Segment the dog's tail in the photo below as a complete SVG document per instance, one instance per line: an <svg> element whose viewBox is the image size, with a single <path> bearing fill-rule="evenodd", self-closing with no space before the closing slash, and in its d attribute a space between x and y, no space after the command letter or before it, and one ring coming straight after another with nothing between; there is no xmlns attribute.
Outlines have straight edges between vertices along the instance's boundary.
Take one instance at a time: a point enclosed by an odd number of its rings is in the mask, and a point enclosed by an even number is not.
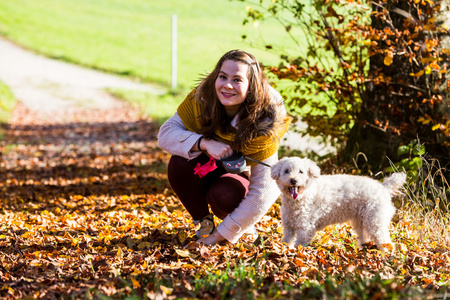
<svg viewBox="0 0 450 300"><path fill-rule="evenodd" d="M394 173L385 179L382 184L388 189L389 189L391 196L394 195L399 194L401 191L402 186L403 186L406 181L406 174L402 172L403 173Z"/></svg>

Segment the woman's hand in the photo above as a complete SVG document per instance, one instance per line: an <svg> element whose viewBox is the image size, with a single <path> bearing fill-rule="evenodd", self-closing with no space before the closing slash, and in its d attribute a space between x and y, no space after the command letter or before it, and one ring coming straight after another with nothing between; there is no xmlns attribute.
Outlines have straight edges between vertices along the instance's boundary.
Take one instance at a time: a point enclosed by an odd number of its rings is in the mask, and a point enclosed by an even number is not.
<svg viewBox="0 0 450 300"><path fill-rule="evenodd" d="M225 158L232 155L233 153L233 149L227 144L211 139L205 139L205 138L201 140L201 149L205 150L208 154L214 158L219 160L223 158Z"/></svg>
<svg viewBox="0 0 450 300"><path fill-rule="evenodd" d="M208 245L212 245L220 242L226 239L221 235L219 234L217 230L215 230L212 234L207 237L199 239L197 242L203 244Z"/></svg>

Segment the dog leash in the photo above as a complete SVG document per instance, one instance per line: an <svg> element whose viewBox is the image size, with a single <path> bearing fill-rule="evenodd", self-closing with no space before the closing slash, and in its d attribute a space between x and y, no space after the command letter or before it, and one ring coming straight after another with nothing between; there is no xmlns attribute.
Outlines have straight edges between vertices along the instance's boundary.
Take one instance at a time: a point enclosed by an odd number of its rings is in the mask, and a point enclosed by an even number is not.
<svg viewBox="0 0 450 300"><path fill-rule="evenodd" d="M234 154L226 158L220 160L223 166L228 173L237 174L241 173L245 170L246 166L246 159L247 159L270 168L272 167L265 163L247 156L242 155L242 153L232 153ZM214 158L210 156L210 161L202 166L199 162L194 169L194 174L198 175L201 178L217 168L216 162Z"/></svg>
<svg viewBox="0 0 450 300"><path fill-rule="evenodd" d="M265 166L271 168L271 166L270 165L258 160L252 158L247 156L244 156L244 158L252 161Z"/></svg>

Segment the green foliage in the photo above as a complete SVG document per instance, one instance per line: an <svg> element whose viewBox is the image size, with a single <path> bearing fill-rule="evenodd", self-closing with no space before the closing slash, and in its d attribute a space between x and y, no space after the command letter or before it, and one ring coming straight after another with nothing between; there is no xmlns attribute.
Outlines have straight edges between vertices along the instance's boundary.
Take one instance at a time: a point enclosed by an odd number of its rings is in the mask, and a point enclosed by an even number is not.
<svg viewBox="0 0 450 300"><path fill-rule="evenodd" d="M276 18L284 29L299 45L306 43L305 52L292 51L291 49L281 49L281 64L270 68L271 73L279 80L279 86L283 88L283 93L286 97L290 112L295 115L301 115L302 120L309 124L304 134L327 138L337 145L342 145L355 122L362 102L362 98L364 77L368 67L366 37L363 33L364 25L369 22L370 11L367 5L329 2L314 1L307 3L280 1L253 3L255 7L248 10L247 19L260 20L271 18Z"/></svg>
<svg viewBox="0 0 450 300"><path fill-rule="evenodd" d="M225 270L214 270L206 271L205 276L201 276L194 280L195 288L198 291L208 291L220 299L227 299L231 297L235 299L252 299L253 290L259 288L263 285L265 274L264 270L256 270L253 265L248 265L242 262L231 268L229 261Z"/></svg>
<svg viewBox="0 0 450 300"><path fill-rule="evenodd" d="M260 298L263 294L265 299L289 297L308 299L394 299L401 297L410 297L424 295L421 289L405 286L396 282L391 279L383 279L379 273L370 278L356 274L353 276L334 276L328 275L323 279L319 273L316 280L308 280L296 285L290 285L280 282L277 287L273 282L273 274L267 273L266 270L256 270L254 266L259 264L257 260L246 263L240 261L236 266L231 267L229 262L224 270L220 270L206 271L204 275L200 275L194 282L197 295L205 292L205 297L213 295L218 299L251 299ZM260 294L259 298L254 296Z"/></svg>
<svg viewBox="0 0 450 300"><path fill-rule="evenodd" d="M396 162L394 166L387 168L386 172L393 172L396 170L406 171L409 178L414 180L418 179L418 174L422 167L423 163L423 157L426 153L425 146L417 140L413 140L409 144L400 146L397 150L397 154L401 161Z"/></svg>
<svg viewBox="0 0 450 300"><path fill-rule="evenodd" d="M450 205L450 185L446 176L446 171L440 164L439 160L433 158L427 160L425 147L419 140L415 140L406 145L400 146L397 150L398 154L401 159L397 162L384 170L386 173L399 172L406 172L408 176L406 190L407 198L409 203L398 203L397 206L418 205L424 213L433 212L445 223L449 221Z"/></svg>
<svg viewBox="0 0 450 300"><path fill-rule="evenodd" d="M448 219L450 211L450 184L446 175L446 170L440 165L439 160L434 159L430 160L426 160L424 157L420 157L421 161L421 165L416 176L411 179L407 191L410 201L420 205L424 211L435 211L439 216L439 218ZM411 174L411 170L407 173ZM413 158L417 159L418 157Z"/></svg>
<svg viewBox="0 0 450 300"><path fill-rule="evenodd" d="M377 274L371 278L366 278L360 275L351 276L347 276L341 279L330 276L327 277L321 285L313 282L306 282L304 289L303 296L308 299L376 299L396 299L402 297L421 296L421 290L403 286L403 285L396 283L395 281L381 278L380 274Z"/></svg>
<svg viewBox="0 0 450 300"><path fill-rule="evenodd" d="M444 147L450 146L448 91L446 72L447 55L450 51L439 46L443 34L447 31L438 24L436 16L440 13L440 1L404 1L400 3L389 1L374 2L368 1L314 1L307 2L280 0L274 1L256 1L245 1L253 6L248 11L246 22L278 19L281 30L287 31L298 44L306 42L308 46L305 53L296 50L279 48L281 63L269 69L277 79L284 82L284 91L291 113L299 115L308 125L305 134L324 137L339 147L346 147L350 133L355 128L372 128L389 136L398 136L400 140L409 141L417 136L427 144L437 143ZM268 42L267 48L277 48ZM399 142L392 143L396 149Z"/></svg>

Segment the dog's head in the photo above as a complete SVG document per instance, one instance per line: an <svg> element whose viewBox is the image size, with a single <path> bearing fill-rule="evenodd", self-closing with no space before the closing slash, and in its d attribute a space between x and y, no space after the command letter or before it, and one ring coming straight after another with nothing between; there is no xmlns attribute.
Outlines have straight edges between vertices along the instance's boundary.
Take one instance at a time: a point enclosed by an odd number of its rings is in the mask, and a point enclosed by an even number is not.
<svg viewBox="0 0 450 300"><path fill-rule="evenodd" d="M295 200L302 192L311 180L320 176L320 168L312 161L306 158L290 157L284 157L271 167L271 176L277 183L282 193L285 194Z"/></svg>

